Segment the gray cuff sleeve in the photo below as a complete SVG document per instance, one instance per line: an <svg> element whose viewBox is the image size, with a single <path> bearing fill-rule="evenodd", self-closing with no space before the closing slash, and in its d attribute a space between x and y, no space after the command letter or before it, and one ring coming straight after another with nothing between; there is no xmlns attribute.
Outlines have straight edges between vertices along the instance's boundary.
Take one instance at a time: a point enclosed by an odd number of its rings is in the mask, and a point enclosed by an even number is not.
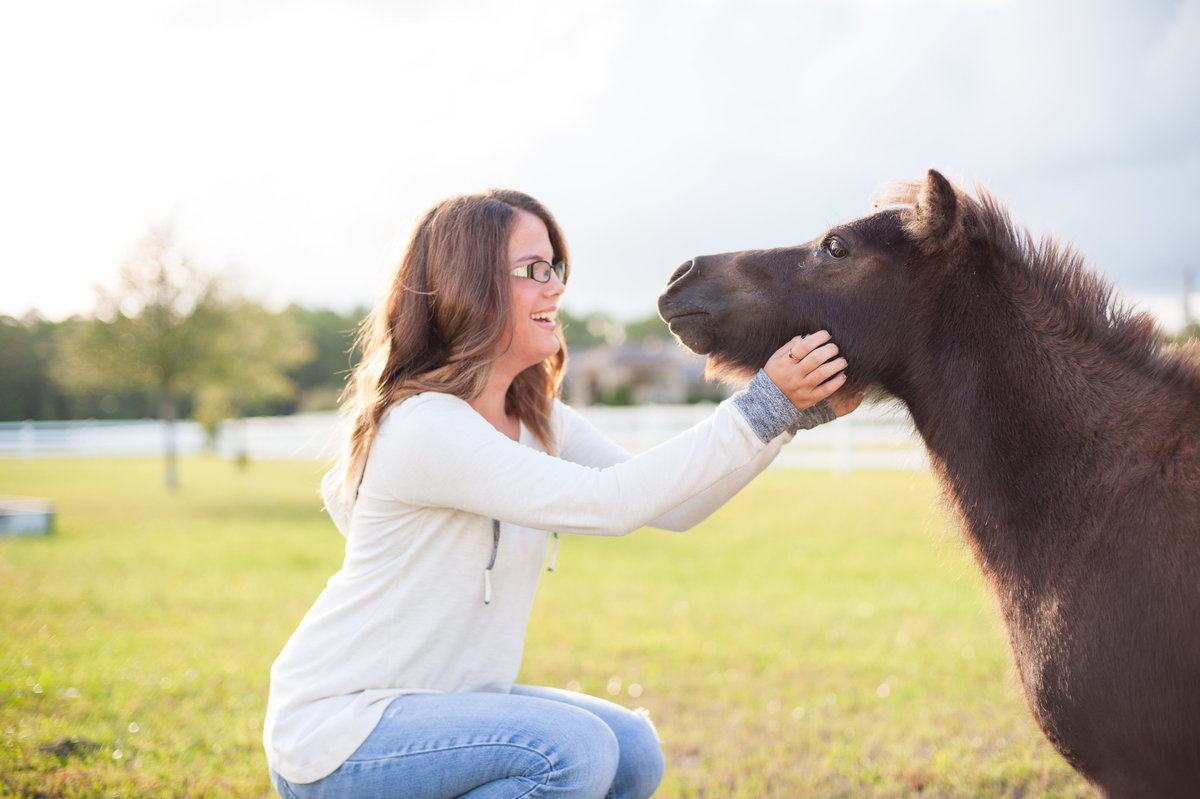
<svg viewBox="0 0 1200 799"><path fill-rule="evenodd" d="M746 389L734 395L732 399L749 423L759 439L766 443L785 432L795 433L798 429L809 429L836 418L832 409L824 400L803 411L798 411L788 398L771 380L761 368Z"/></svg>

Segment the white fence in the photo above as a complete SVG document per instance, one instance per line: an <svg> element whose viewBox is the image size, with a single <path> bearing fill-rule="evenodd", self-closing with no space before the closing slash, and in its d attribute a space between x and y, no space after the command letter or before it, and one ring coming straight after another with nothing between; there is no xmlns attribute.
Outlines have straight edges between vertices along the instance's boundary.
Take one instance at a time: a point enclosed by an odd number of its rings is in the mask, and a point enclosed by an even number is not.
<svg viewBox="0 0 1200 799"><path fill-rule="evenodd" d="M335 413L230 420L220 426L215 441L210 441L200 424L190 421L176 421L173 432L177 452L183 456L212 450L225 457L235 457L242 453L253 459L324 459L332 457L341 434L341 421ZM163 453L169 431L161 420L104 421L103 420L0 423L0 458L101 457L152 456Z"/></svg>
<svg viewBox="0 0 1200 799"><path fill-rule="evenodd" d="M776 460L773 467L844 472L879 470L920 470L928 467L925 454L905 411L866 405L850 416L797 435ZM333 412L236 420L223 423L214 442L208 441L200 425L185 420L175 424L176 449L183 456L212 450L229 459L244 454L252 460L293 459L330 460L337 454L344 434L344 421ZM166 426L159 420L0 423L0 458L24 458L154 456L164 451ZM629 451L640 452L690 427L712 412L713 405L645 405L629 407L590 406L577 409L603 432Z"/></svg>

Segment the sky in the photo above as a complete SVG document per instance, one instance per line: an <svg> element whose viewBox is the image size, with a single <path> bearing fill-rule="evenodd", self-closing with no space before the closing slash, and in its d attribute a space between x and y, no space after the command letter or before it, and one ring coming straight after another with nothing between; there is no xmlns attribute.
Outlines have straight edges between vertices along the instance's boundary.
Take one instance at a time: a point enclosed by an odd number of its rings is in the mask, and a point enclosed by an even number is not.
<svg viewBox="0 0 1200 799"><path fill-rule="evenodd" d="M277 308L293 303L342 311L374 304L417 216L440 198L497 187L525 190L550 207L566 233L574 271L563 305L574 314L602 312L626 321L653 314L657 294L677 265L697 254L798 244L869 211L872 194L884 183L938 169L964 187L984 186L1036 235L1050 235L1075 247L1132 302L1157 313L1167 329L1183 324L1186 275L1200 293L1200 263L1193 241L1200 230L1200 0L572 0L145 0L0 0L0 314L58 319L95 308L95 286L115 286L117 270L152 225L171 224L181 250L252 298Z"/></svg>

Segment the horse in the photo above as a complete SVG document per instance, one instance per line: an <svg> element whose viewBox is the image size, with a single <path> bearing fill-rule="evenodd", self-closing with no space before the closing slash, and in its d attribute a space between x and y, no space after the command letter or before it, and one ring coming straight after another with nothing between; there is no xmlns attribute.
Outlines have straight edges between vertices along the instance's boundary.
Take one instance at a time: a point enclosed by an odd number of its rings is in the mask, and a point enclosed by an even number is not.
<svg viewBox="0 0 1200 799"><path fill-rule="evenodd" d="M748 378L792 335L828 329L849 364L841 391L866 391L871 399L905 405L960 527L996 601L1029 710L1049 742L1101 797L1200 797L1200 347L1168 345L1150 315L1131 309L1076 251L1047 236L1036 240L981 186L971 196L933 169L923 179L889 184L866 217L832 228L806 245L695 257L677 268L657 300L660 315L683 345L707 357L711 376Z"/></svg>

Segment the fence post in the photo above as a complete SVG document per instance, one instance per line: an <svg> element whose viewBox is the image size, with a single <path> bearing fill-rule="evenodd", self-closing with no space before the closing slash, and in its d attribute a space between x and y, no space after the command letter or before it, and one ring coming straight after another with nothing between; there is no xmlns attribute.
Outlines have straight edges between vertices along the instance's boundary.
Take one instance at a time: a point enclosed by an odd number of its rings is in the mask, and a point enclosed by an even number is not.
<svg viewBox="0 0 1200 799"><path fill-rule="evenodd" d="M27 419L22 424L20 428L19 439L19 448L22 460L32 460L35 456L36 443L35 440L35 429L32 420Z"/></svg>
<svg viewBox="0 0 1200 799"><path fill-rule="evenodd" d="M842 477L850 475L853 469L854 454L853 449L853 437L851 427L854 422L851 415L838 420L834 425L833 431L834 435L833 446L833 471L837 476Z"/></svg>

